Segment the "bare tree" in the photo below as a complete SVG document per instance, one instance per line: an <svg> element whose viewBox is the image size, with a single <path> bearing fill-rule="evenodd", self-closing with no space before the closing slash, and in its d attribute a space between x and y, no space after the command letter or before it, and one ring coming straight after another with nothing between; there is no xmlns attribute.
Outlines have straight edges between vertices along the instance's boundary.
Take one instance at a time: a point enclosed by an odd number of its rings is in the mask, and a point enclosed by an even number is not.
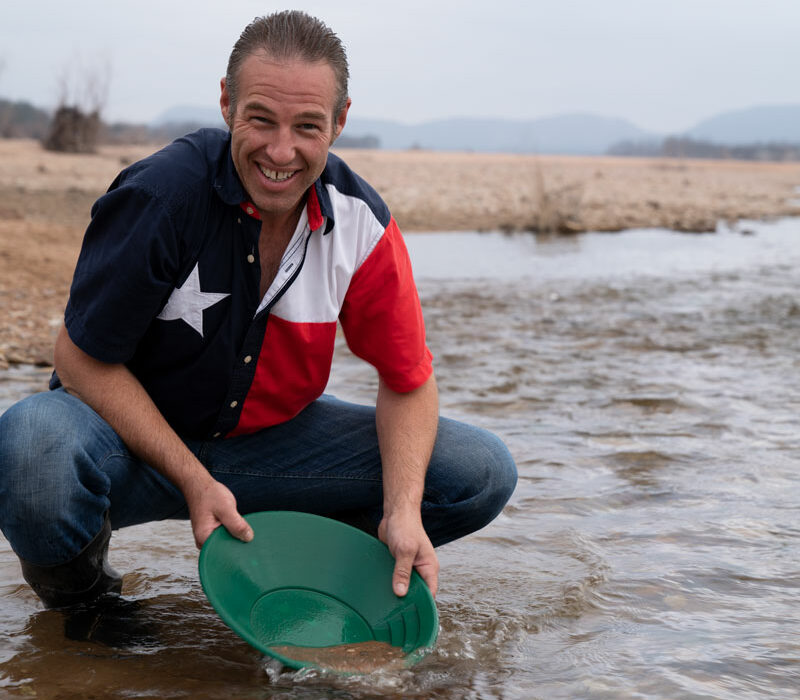
<svg viewBox="0 0 800 700"><path fill-rule="evenodd" d="M75 59L64 67L59 80L59 100L48 132L43 141L43 146L48 150L77 153L90 153L96 150L102 124L101 113L106 104L110 82L110 65L108 61L99 61L90 67L83 66L79 60Z"/></svg>

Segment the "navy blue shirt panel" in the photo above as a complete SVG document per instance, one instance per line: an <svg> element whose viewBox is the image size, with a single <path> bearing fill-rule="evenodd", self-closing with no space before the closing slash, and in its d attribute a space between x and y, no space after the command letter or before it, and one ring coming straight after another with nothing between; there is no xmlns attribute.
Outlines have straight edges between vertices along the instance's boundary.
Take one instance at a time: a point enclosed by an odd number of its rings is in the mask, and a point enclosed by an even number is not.
<svg viewBox="0 0 800 700"><path fill-rule="evenodd" d="M329 153L325 169L320 179L316 181L317 193L323 214L327 214L331 208L330 199L324 186L331 183L341 194L354 196L366 202L378 221L385 227L389 225L391 215L388 207L372 186L350 169L343 160L334 154ZM329 220L328 224L331 226L333 222Z"/></svg>
<svg viewBox="0 0 800 700"><path fill-rule="evenodd" d="M217 130L202 130L185 137L122 172L94 206L70 292L65 321L71 340L89 355L108 363L127 363L174 429L187 437L205 437L235 424L238 414L224 417L224 426L217 425L235 370L243 364L237 361L250 331L247 352L257 356L264 330L251 327L259 301L260 270L257 251L260 222L246 215L239 206L246 196L232 164L228 133ZM157 318L175 288L183 285L197 265L201 292L228 295L202 311L202 334L182 319L168 320ZM251 374L255 367L247 366L238 371Z"/></svg>

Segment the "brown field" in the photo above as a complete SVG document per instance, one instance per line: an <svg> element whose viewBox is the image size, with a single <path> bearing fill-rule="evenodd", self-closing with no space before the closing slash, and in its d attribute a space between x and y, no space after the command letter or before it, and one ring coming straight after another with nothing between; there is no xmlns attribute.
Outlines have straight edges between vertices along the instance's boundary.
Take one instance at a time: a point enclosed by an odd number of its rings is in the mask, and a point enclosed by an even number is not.
<svg viewBox="0 0 800 700"><path fill-rule="evenodd" d="M340 150L340 154L381 193L404 232L463 230L611 231L634 227L662 227L688 231L712 231L718 220L759 219L799 213L800 163L779 163L453 153ZM11 363L50 364L52 357L52 344L66 301L70 279L92 203L123 166L155 150L152 146L106 146L94 155L55 154L42 150L36 141L0 139L0 368Z"/></svg>

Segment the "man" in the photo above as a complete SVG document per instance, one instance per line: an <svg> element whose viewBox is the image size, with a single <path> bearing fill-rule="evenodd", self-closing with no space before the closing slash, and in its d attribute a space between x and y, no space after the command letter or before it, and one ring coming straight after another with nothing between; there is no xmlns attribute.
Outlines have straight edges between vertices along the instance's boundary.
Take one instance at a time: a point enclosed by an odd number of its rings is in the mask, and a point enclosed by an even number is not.
<svg viewBox="0 0 800 700"><path fill-rule="evenodd" d="M438 583L437 546L482 527L497 515L513 491L517 470L501 441L484 431L438 417L437 390L409 260L397 225L376 193L328 150L345 126L349 106L347 61L339 39L321 22L297 11L256 19L244 31L233 49L221 88L221 108L230 133L209 129L190 134L122 172L93 208L56 347L52 390L23 400L0 418L0 525L21 561L24 576L48 608L84 603L121 590L121 578L106 562L111 530L152 520L189 517L198 548L220 524L244 542L254 535L240 513L274 509L303 510L344 520L379 535L395 557L394 592L404 596L414 566L435 594ZM324 395L338 321L353 352L377 367L379 387L375 408L346 403Z"/></svg>

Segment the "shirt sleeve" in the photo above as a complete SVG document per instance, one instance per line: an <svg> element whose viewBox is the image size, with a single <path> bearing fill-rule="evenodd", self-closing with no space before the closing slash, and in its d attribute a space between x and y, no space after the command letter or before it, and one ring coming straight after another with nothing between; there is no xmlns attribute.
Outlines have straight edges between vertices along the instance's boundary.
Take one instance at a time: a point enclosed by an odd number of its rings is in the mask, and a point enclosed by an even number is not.
<svg viewBox="0 0 800 700"><path fill-rule="evenodd" d="M348 345L354 354L373 365L390 388L398 392L406 393L422 385L432 374L432 354L426 344L424 320L407 250L396 222L393 217L378 243L354 275L344 301L340 315L340 320Z"/></svg>
<svg viewBox="0 0 800 700"><path fill-rule="evenodd" d="M85 352L96 359L110 363L125 363L133 357L139 341L168 298L179 272L179 242L172 222L158 198L138 186L123 185L110 190L95 203L75 271L65 314L65 325L72 341Z"/></svg>

